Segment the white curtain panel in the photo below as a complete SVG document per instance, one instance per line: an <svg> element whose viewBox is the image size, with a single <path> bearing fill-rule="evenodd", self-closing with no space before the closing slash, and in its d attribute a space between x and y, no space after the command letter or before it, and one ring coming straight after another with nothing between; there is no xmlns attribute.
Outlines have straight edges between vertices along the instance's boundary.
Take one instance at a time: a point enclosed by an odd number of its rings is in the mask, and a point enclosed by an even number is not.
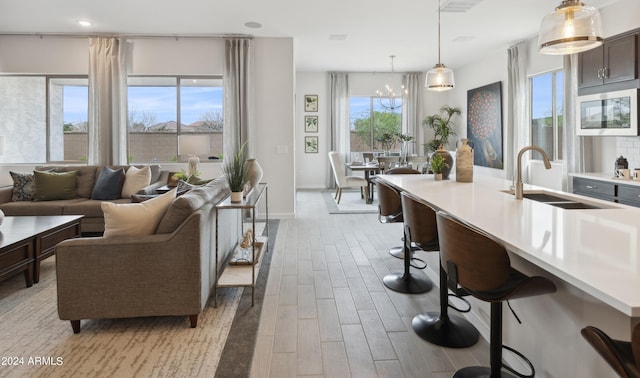
<svg viewBox="0 0 640 378"><path fill-rule="evenodd" d="M402 94L403 97L402 102L403 106L402 113L402 133L410 135L414 137L413 142L408 144L408 154L414 153L418 155L423 155L424 148L422 144L425 139L425 135L424 128L421 124L423 117L423 98L425 77L425 73L407 73L403 75L403 84L407 92Z"/></svg>
<svg viewBox="0 0 640 378"><path fill-rule="evenodd" d="M511 135L511 139L512 143L506 143L506 174L508 180L515 176L516 155L520 149L530 143L529 121L527 99L527 76L526 67L527 53L526 42L520 42L508 49L508 108L507 135ZM528 155L523 155L523 166L527 166Z"/></svg>
<svg viewBox="0 0 640 378"><path fill-rule="evenodd" d="M577 116L576 111L577 85L577 54L564 55L564 99L563 116L564 120L562 129L563 135L563 143L562 147L564 164L563 165L563 180L562 187L564 191L572 191L572 182L569 178L568 173L581 173L591 171L591 161L589 157L593 156L591 141L591 137L580 137L576 135Z"/></svg>
<svg viewBox="0 0 640 378"><path fill-rule="evenodd" d="M245 149L249 157L255 157L255 146L253 124L253 85L252 72L253 38L225 38L225 53L223 79L224 91L224 137L223 156L231 156L243 143L247 143Z"/></svg>
<svg viewBox="0 0 640 378"><path fill-rule="evenodd" d="M348 74L332 72L330 75L330 124L331 140L330 142L331 150L339 152L343 161L349 161L350 141L350 128L349 95ZM328 167L327 174L328 182L328 187L334 187L335 183L330 165Z"/></svg>
<svg viewBox="0 0 640 378"><path fill-rule="evenodd" d="M125 38L105 37L91 37L89 41L90 58L89 63L89 140L88 165L124 165L128 163L127 154L127 77L126 54L126 42Z"/></svg>

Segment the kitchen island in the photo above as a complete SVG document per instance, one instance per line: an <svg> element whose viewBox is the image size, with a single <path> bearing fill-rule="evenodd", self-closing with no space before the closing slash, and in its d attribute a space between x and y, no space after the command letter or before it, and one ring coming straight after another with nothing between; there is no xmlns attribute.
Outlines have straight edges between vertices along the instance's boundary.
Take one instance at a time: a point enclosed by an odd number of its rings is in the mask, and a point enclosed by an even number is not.
<svg viewBox="0 0 640 378"><path fill-rule="evenodd" d="M424 202L436 209L444 211L487 232L503 242L509 252L514 267L530 275L543 275L552 279L559 289L555 294L512 301L512 306L524 323L519 325L506 309L504 316L504 342L525 354L536 366L537 376L560 377L603 377L614 376L612 371L580 336L580 329L587 325L597 326L615 338L629 340L632 326L637 322L640 315L640 209L597 199L525 185L525 191L542 191L563 196L598 208L592 209L567 209L528 199L517 200L508 192L510 181L483 176L476 176L473 183L459 183L454 180L436 181L429 175L379 175L378 178ZM473 310L469 318L487 339L488 333L489 305L472 299ZM433 274L437 275L438 254L430 254L429 261Z"/></svg>

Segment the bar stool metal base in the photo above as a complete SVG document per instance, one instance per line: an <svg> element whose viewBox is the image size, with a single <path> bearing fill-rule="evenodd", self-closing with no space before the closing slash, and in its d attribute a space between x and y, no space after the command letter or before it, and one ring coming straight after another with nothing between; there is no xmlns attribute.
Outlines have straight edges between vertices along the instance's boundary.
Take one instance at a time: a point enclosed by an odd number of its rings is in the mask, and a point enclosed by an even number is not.
<svg viewBox="0 0 640 378"><path fill-rule="evenodd" d="M415 275L408 273L394 273L386 275L382 280L385 286L394 291L402 293L412 294L425 293L432 289L433 285L430 279L423 274Z"/></svg>
<svg viewBox="0 0 640 378"><path fill-rule="evenodd" d="M465 348L473 345L479 340L479 331L467 320L463 317L455 315L448 315L447 319L443 318L439 312L430 312L417 315L412 319L412 327L415 333L423 339L435 345L452 348Z"/></svg>
<svg viewBox="0 0 640 378"><path fill-rule="evenodd" d="M498 378L491 375L491 367L473 366L471 367L466 367L462 369L457 371L451 378ZM502 370L499 376L501 378L516 378L518 377L507 372Z"/></svg>
<svg viewBox="0 0 640 378"><path fill-rule="evenodd" d="M402 246L395 246L397 247L393 247L389 250L389 254L399 259L404 259L404 247Z"/></svg>

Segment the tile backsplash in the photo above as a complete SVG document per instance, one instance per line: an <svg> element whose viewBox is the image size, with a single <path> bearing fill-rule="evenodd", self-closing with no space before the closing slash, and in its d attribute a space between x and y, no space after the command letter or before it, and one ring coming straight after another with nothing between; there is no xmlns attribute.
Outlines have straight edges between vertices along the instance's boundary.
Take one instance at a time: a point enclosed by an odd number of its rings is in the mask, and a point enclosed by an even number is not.
<svg viewBox="0 0 640 378"><path fill-rule="evenodd" d="M640 168L640 137L616 137L616 149L617 153L616 158L621 155L625 157L629 164L629 169Z"/></svg>

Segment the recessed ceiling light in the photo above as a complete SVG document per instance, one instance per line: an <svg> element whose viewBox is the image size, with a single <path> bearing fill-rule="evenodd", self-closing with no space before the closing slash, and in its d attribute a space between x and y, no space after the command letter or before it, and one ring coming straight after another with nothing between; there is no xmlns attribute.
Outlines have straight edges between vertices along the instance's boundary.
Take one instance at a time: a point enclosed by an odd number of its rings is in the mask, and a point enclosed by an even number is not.
<svg viewBox="0 0 640 378"><path fill-rule="evenodd" d="M329 40L338 41L343 41L347 39L348 35L346 34L333 34L329 35Z"/></svg>
<svg viewBox="0 0 640 378"><path fill-rule="evenodd" d="M261 28L263 26L260 23L256 22L247 22L243 25L245 25L245 27L255 29Z"/></svg>
<svg viewBox="0 0 640 378"><path fill-rule="evenodd" d="M93 25L92 24L90 21L82 20L78 20L77 23L78 24L84 27L88 27Z"/></svg>

